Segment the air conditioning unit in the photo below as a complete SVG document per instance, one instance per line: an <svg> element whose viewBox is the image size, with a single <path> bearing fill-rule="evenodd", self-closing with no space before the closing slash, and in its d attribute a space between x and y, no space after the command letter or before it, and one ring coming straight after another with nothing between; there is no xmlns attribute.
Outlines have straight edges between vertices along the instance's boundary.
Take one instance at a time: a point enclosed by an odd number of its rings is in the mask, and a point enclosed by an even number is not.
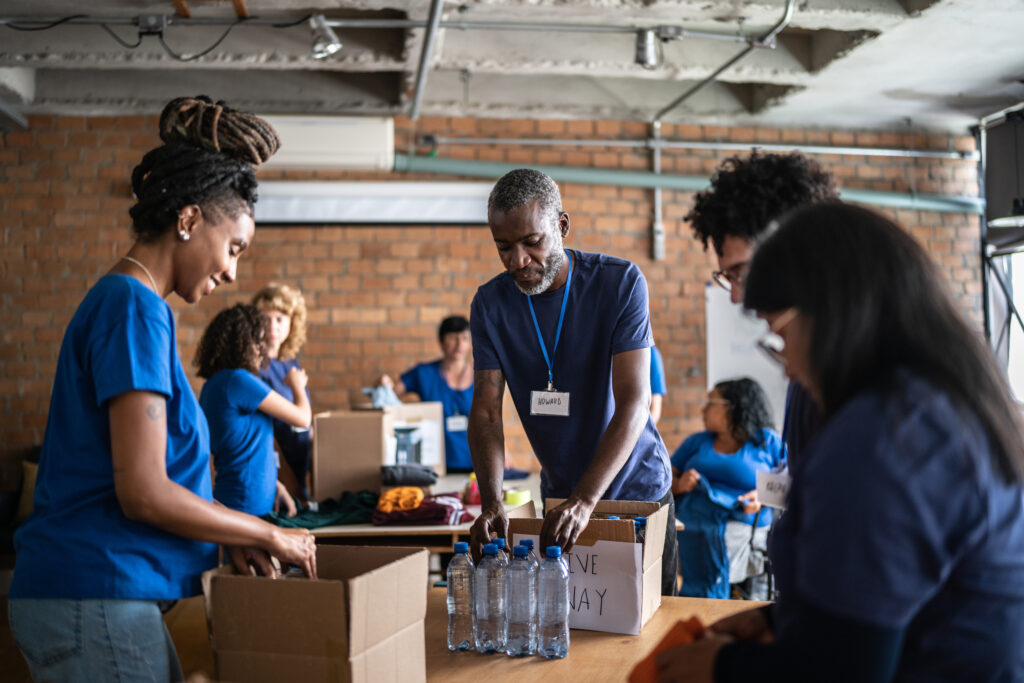
<svg viewBox="0 0 1024 683"><path fill-rule="evenodd" d="M264 116L266 120L276 129L281 140L281 149L263 166L267 168L377 170L392 170L394 161L394 134L393 119L389 117L272 116Z"/></svg>

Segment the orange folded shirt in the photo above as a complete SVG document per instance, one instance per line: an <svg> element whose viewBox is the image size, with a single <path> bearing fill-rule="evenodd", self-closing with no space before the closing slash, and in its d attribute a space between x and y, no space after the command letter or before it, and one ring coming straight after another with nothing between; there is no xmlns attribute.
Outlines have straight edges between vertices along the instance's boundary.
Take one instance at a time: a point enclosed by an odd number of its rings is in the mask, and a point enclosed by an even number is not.
<svg viewBox="0 0 1024 683"><path fill-rule="evenodd" d="M424 491L419 487L399 487L382 493L378 501L377 509L386 514L396 511L416 509L422 502L425 496Z"/></svg>
<svg viewBox="0 0 1024 683"><path fill-rule="evenodd" d="M638 663L632 670L628 678L629 683L657 683L658 675L657 656L662 652L681 645L691 643L703 636L705 629L698 617L692 617L686 621L678 621L654 648L650 654Z"/></svg>

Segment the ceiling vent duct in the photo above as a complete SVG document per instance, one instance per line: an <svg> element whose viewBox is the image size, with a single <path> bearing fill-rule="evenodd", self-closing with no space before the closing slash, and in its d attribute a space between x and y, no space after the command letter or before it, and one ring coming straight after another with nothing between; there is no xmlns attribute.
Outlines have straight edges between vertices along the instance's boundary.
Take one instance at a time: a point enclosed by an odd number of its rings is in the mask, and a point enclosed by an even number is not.
<svg viewBox="0 0 1024 683"><path fill-rule="evenodd" d="M265 116L266 120L276 129L281 140L280 150L265 164L265 168L373 170L391 170L394 162L394 134L393 119L389 117L269 116Z"/></svg>

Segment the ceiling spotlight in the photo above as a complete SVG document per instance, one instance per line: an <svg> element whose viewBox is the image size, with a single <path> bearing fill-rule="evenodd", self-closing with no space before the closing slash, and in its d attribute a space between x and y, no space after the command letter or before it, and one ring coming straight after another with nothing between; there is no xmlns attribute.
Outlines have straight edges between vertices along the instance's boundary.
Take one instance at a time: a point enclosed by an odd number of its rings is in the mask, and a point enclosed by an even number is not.
<svg viewBox="0 0 1024 683"><path fill-rule="evenodd" d="M322 14L314 14L310 19L310 26L312 30L312 55L314 59L323 59L337 52L341 49L342 45L334 31L328 26Z"/></svg>
<svg viewBox="0 0 1024 683"><path fill-rule="evenodd" d="M636 43L636 55L635 60L637 64L646 69L655 69L660 65L661 59L661 46L655 29L645 29L637 32Z"/></svg>

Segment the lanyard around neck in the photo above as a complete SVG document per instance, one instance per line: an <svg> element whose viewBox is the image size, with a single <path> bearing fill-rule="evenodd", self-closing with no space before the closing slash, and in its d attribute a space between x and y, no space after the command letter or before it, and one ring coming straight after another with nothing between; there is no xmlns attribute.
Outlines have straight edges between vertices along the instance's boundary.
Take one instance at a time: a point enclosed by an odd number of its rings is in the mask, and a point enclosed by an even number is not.
<svg viewBox="0 0 1024 683"><path fill-rule="evenodd" d="M551 359L557 350L564 319L572 278L573 265L571 256L567 249L565 251L569 264L569 270L562 301L561 308L558 320L554 345L550 357L549 355L538 322L532 302L532 296L527 297L528 305L538 339L548 370L548 391L553 390L553 368Z"/></svg>

